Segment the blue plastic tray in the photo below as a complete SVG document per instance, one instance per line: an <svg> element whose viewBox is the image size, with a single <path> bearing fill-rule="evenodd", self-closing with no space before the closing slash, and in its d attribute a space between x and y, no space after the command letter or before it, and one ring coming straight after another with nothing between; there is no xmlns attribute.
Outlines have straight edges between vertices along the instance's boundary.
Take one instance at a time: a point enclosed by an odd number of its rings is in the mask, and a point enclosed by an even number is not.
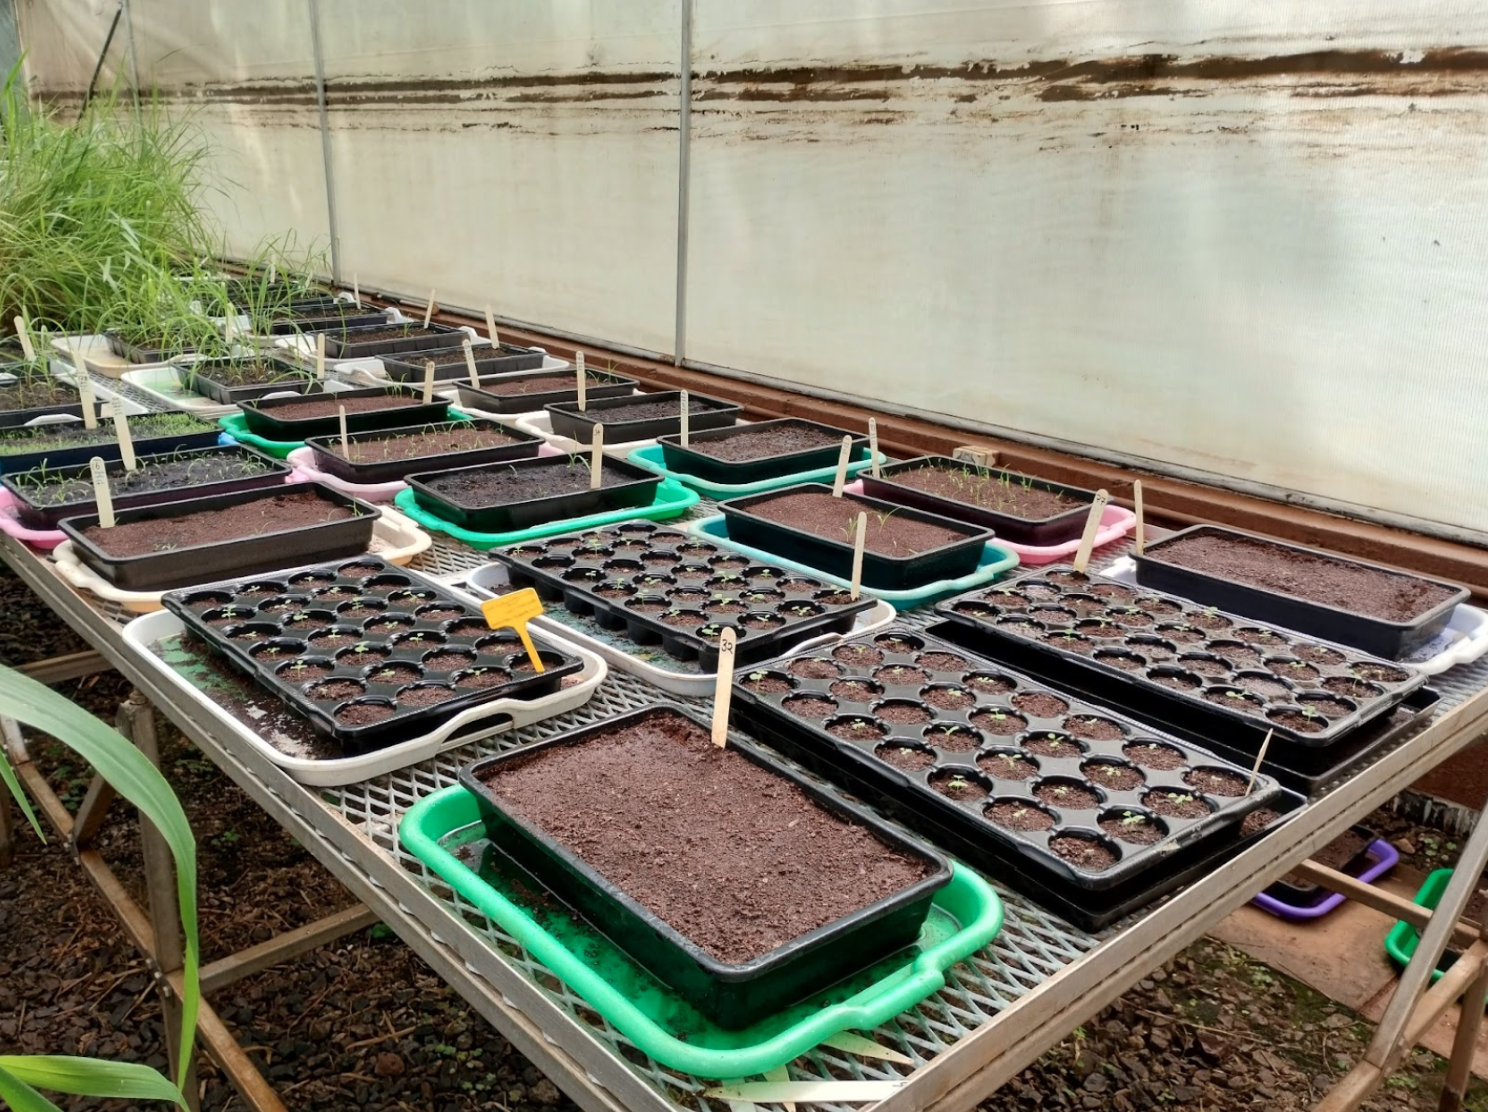
<svg viewBox="0 0 1488 1112"><path fill-rule="evenodd" d="M807 482L831 482L835 477L836 466L784 475L776 478L741 484L726 484L713 482L667 468L664 463L663 447L657 443L636 449L627 456L629 462L680 482L720 501L735 497L759 493ZM863 459L851 462L847 465L847 476L852 478L870 466L871 462L865 455ZM887 461L887 457L880 453L878 459L881 464Z"/></svg>

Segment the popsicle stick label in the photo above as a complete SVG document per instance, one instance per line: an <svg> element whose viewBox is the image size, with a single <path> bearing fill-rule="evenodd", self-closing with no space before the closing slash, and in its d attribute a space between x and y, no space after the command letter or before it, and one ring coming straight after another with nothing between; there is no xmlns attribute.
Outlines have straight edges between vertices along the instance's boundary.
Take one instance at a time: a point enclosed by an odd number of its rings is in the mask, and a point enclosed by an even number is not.
<svg viewBox="0 0 1488 1112"><path fill-rule="evenodd" d="M1263 762L1265 758L1275 730L1268 729L1267 735L1264 739L1250 773L1249 779L1245 793L1246 796L1252 794Z"/></svg>
<svg viewBox="0 0 1488 1112"><path fill-rule="evenodd" d="M127 471L134 471L137 466L134 447L127 417L121 405L114 407L114 423L120 449L121 458Z"/></svg>
<svg viewBox="0 0 1488 1112"><path fill-rule="evenodd" d="M1135 518L1135 531L1134 535L1135 551L1139 556L1145 552L1144 505L1142 484L1140 480L1134 480L1133 485L1133 494Z"/></svg>
<svg viewBox="0 0 1488 1112"><path fill-rule="evenodd" d="M343 456L349 459L350 454L347 424L346 410L344 405L338 405L339 434L343 452Z"/></svg>
<svg viewBox="0 0 1488 1112"><path fill-rule="evenodd" d="M859 599L861 592L862 569L865 546L867 518L866 512L859 512L856 519L855 534L850 587L850 598L855 601Z"/></svg>
<svg viewBox="0 0 1488 1112"><path fill-rule="evenodd" d="M430 359L425 361L422 399L425 404L432 403L434 396L434 387L436 366L434 361Z"/></svg>
<svg viewBox="0 0 1488 1112"><path fill-rule="evenodd" d="M487 329L487 335L492 345L499 348L500 344L497 331L494 320L493 310L491 305L487 304L484 309L485 321Z"/></svg>
<svg viewBox="0 0 1488 1112"><path fill-rule="evenodd" d="M326 337L324 332L317 332L316 337L316 377L319 381L325 378L325 347Z"/></svg>
<svg viewBox="0 0 1488 1112"><path fill-rule="evenodd" d="M518 635L536 672L541 673L545 671L545 667L527 629L527 622L543 614L543 606L536 592L531 588L526 588L483 602L481 609L490 629L513 628Z"/></svg>
<svg viewBox="0 0 1488 1112"><path fill-rule="evenodd" d="M720 635L715 683L713 715L711 725L711 741L716 746L720 748L726 747L736 648L736 634L733 628L725 626Z"/></svg>
<svg viewBox="0 0 1488 1112"><path fill-rule="evenodd" d="M95 397L90 376L77 348L69 344L69 354L74 370L74 378L79 393L84 423L87 429L97 429L98 415L95 406Z"/></svg>
<svg viewBox="0 0 1488 1112"><path fill-rule="evenodd" d="M876 478L880 477L880 465L878 459L879 452L878 447L878 433L876 419L870 417L868 422L869 452L871 475Z"/></svg>
<svg viewBox="0 0 1488 1112"><path fill-rule="evenodd" d="M1073 562L1074 570L1085 573L1094 547L1095 538L1098 531L1105 508L1109 500L1109 493L1101 488L1096 493L1090 509L1084 531Z"/></svg>
<svg viewBox="0 0 1488 1112"><path fill-rule="evenodd" d="M36 354L24 315L17 315L13 320L13 324L23 349L24 355L27 361L35 361Z"/></svg>
<svg viewBox="0 0 1488 1112"><path fill-rule="evenodd" d="M422 323L424 328L428 328L435 306L435 289L431 288Z"/></svg>
<svg viewBox="0 0 1488 1112"><path fill-rule="evenodd" d="M680 443L684 448L690 444L690 397L688 391L682 390L679 398L680 414Z"/></svg>
<svg viewBox="0 0 1488 1112"><path fill-rule="evenodd" d="M353 277L353 288L354 306L361 307L361 298L360 294L358 277L354 272Z"/></svg>
<svg viewBox="0 0 1488 1112"><path fill-rule="evenodd" d="M596 490L600 488L602 476L604 433L604 427L602 423L598 423L593 426L590 459L590 490Z"/></svg>
<svg viewBox="0 0 1488 1112"><path fill-rule="evenodd" d="M472 387L479 388L479 379L471 341L468 339L462 342L462 347L470 383Z"/></svg>
<svg viewBox="0 0 1488 1112"><path fill-rule="evenodd" d="M107 475L106 466L101 457L91 457L89 466L95 500L98 507L98 514L100 525L105 528L112 528L115 524L115 517Z"/></svg>
<svg viewBox="0 0 1488 1112"><path fill-rule="evenodd" d="M583 351L576 351L575 356L577 400L577 407L581 412L587 409L587 380L585 364L585 357Z"/></svg>
<svg viewBox="0 0 1488 1112"><path fill-rule="evenodd" d="M843 437L835 474L832 493L834 497L842 497L846 480L846 473L851 452L853 439L851 435L844 435Z"/></svg>

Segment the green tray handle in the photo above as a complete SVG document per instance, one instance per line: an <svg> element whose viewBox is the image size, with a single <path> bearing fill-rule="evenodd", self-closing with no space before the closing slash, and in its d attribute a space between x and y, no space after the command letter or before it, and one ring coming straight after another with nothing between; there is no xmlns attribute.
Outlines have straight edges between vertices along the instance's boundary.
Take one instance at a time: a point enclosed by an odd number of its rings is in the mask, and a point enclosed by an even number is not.
<svg viewBox="0 0 1488 1112"><path fill-rule="evenodd" d="M285 459L292 452L305 445L305 441L276 441L265 438L249 430L245 419L240 411L220 417L217 423L227 434L240 443L246 444L279 459ZM470 416L452 406L447 410L451 420L470 421Z"/></svg>
<svg viewBox="0 0 1488 1112"><path fill-rule="evenodd" d="M1387 934L1384 945L1388 958L1402 969L1408 965L1419 943L1420 935L1418 929L1410 923L1401 920L1396 922ZM1433 910L1438 906L1453 872L1452 868L1442 868L1434 871L1427 876L1413 900L1415 904ZM1431 979L1434 984L1444 973L1439 968L1432 971Z"/></svg>
<svg viewBox="0 0 1488 1112"><path fill-rule="evenodd" d="M835 466L790 474L743 484L727 484L714 482L669 469L665 466L662 445L654 444L635 449L627 457L628 462L680 482L718 500L754 494L808 482L831 482L835 476ZM849 480L871 466L872 461L866 457L849 463L847 469ZM880 464L887 462L887 458L881 451L877 457Z"/></svg>
<svg viewBox="0 0 1488 1112"><path fill-rule="evenodd" d="M663 1065L698 1077L721 1079L749 1077L783 1065L843 1030L872 1030L943 988L946 970L988 944L1003 927L1003 905L993 889L970 869L954 861L952 881L934 899L961 924L961 930L927 950L901 971L836 1005L817 1010L809 1018L760 1043L726 1049L705 1048L687 1044L664 1031L517 906L498 893L438 843L441 836L481 821L475 799L457 784L423 798L404 815L398 831L402 844L511 936L646 1053Z"/></svg>

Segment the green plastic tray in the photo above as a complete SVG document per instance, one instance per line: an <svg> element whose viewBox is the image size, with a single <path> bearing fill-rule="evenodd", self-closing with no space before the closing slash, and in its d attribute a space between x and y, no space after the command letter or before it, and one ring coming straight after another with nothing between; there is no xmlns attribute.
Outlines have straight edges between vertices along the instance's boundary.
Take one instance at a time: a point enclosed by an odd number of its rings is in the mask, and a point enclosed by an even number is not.
<svg viewBox="0 0 1488 1112"><path fill-rule="evenodd" d="M887 590L862 587L863 593L890 602L898 611L904 611L989 584L1019 565L1018 554L993 542L986 544L977 570L961 577L933 582L912 590ZM718 542L765 563L794 570L819 580L843 587L851 586L849 581L825 573L808 565L788 560L768 552L741 544L729 537L726 519L722 514L691 521L687 531L711 542Z"/></svg>
<svg viewBox="0 0 1488 1112"><path fill-rule="evenodd" d="M223 416L218 419L218 425L236 441L256 448L276 458L285 459L292 452L306 445L304 441L278 441L270 440L250 431L241 411ZM449 420L470 420L469 416L451 405L448 410Z"/></svg>
<svg viewBox="0 0 1488 1112"><path fill-rule="evenodd" d="M1420 934L1415 926L1404 921L1397 921L1386 936L1385 943L1386 952L1391 961L1403 970L1409 963L1420 940ZM1445 868L1434 871L1427 876L1413 901L1417 905L1434 910L1438 905L1453 874L1454 869ZM1439 967L1432 972L1431 978L1433 983L1441 977L1444 971Z"/></svg>
<svg viewBox="0 0 1488 1112"><path fill-rule="evenodd" d="M627 457L629 462L680 482L718 500L758 493L807 482L831 482L835 476L836 466L791 474L744 484L726 484L713 482L665 467L662 445L652 444L633 450ZM847 474L850 479L870 466L871 462L866 456L862 459L848 463ZM881 464L887 461L887 457L880 453L878 459Z"/></svg>
<svg viewBox="0 0 1488 1112"><path fill-rule="evenodd" d="M418 504L411 489L405 489L397 494L394 501L399 510L423 527L445 533L471 547L483 551L510 544L523 543L530 540L634 519L665 520L680 516L700 500L699 494L670 479L664 479L659 485L652 506L614 510L582 517L561 519L528 529L504 533L484 533L469 530L444 520Z"/></svg>
<svg viewBox="0 0 1488 1112"><path fill-rule="evenodd" d="M590 926L559 909L533 915L522 906L521 891L537 884L487 842L475 798L457 784L422 799L403 816L399 831L401 843L520 944L646 1054L664 1066L699 1077L721 1079L749 1077L783 1065L835 1035L848 1030L870 1031L944 987L945 971L989 943L1001 929L1004 909L995 892L970 869L954 863L952 881L938 893L911 961L903 953L747 1029L730 1031L714 1026Z"/></svg>

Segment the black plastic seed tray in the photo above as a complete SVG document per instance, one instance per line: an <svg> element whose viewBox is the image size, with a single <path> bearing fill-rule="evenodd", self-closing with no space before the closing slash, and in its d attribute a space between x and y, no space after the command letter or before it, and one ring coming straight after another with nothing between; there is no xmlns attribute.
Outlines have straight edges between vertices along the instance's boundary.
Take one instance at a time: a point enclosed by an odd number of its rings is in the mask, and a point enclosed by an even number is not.
<svg viewBox="0 0 1488 1112"><path fill-rule="evenodd" d="M621 481L589 489L588 455L570 457L553 456L522 459L499 463L410 474L405 479L417 503L450 523L482 532L509 532L576 517L653 505L662 477L651 471L605 455L601 461L602 475L617 476ZM545 473L564 476L566 490L508 501L507 495L461 490L463 484L497 472L523 478L531 475L540 481Z"/></svg>
<svg viewBox="0 0 1488 1112"><path fill-rule="evenodd" d="M860 614L876 605L871 598L850 599L846 590L772 566L757 564L739 553L649 522L634 522L519 545L490 554L507 567L512 587L532 586L548 602L560 601L573 613L591 616L604 629L623 630L638 645L660 644L665 652L681 660L698 660L701 668L716 669L718 641L726 627L735 629L737 662L742 665L776 656L809 637L850 631Z"/></svg>
<svg viewBox="0 0 1488 1112"><path fill-rule="evenodd" d="M76 401L22 408L0 409L0 429L20 427L39 417L65 415L82 418L82 408L81 397L75 386L52 379L51 385L61 387L64 392L70 391L78 396ZM0 400L6 399L5 391L17 389L14 385L0 384ZM101 417L103 403L95 398L94 405L96 415ZM0 371L6 369L0 365Z"/></svg>
<svg viewBox="0 0 1488 1112"><path fill-rule="evenodd" d="M1135 557L1139 584L1171 592L1196 601L1358 649L1386 659L1399 660L1442 633L1457 606L1468 601L1471 593L1463 586L1308 547L1289 544L1242 531L1204 525L1181 530L1148 545L1145 553ZM1211 538L1270 550L1279 564L1291 560L1323 560L1364 573L1379 573L1398 583L1403 591L1427 589L1446 591L1446 597L1407 620L1394 621L1182 566L1164 558L1167 549L1198 538ZM1293 572L1301 580L1300 568Z"/></svg>
<svg viewBox="0 0 1488 1112"><path fill-rule="evenodd" d="M586 397L586 409L579 411L576 400L548 404L544 407L549 415L553 432L585 444L591 443L594 424L604 423L606 444L613 444L655 439L662 436L680 432L680 391L661 391L624 397L596 398ZM742 414L742 407L735 403L694 393L689 396L689 432L732 427ZM626 417L626 411L657 404L669 406L672 412L665 416Z"/></svg>
<svg viewBox="0 0 1488 1112"><path fill-rule="evenodd" d="M547 405L575 401L577 397L576 371L559 369L502 374L489 381L482 377L480 388L471 387L467 381L458 385L461 406L499 414L516 414L543 410ZM633 394L637 384L637 380L619 375L586 370L586 402L613 397L626 397ZM537 388L521 393L497 392L497 387L548 379L566 379L571 385L565 388Z"/></svg>
<svg viewBox="0 0 1488 1112"><path fill-rule="evenodd" d="M472 351L477 377L526 371L542 367L545 353L539 349L523 347L502 343L498 351L489 345L473 346ZM382 358L382 363L387 376L395 381L422 382L428 355L416 353L399 353ZM468 379L469 367L462 354L461 358L446 362L435 362L435 380Z"/></svg>
<svg viewBox="0 0 1488 1112"><path fill-rule="evenodd" d="M469 334L457 327L434 323L424 326L417 323L394 324L386 321L372 325L332 329L325 332L327 357L337 359L371 357L397 353L460 346ZM402 335L398 337L377 339L369 338L374 333L401 329Z"/></svg>
<svg viewBox="0 0 1488 1112"><path fill-rule="evenodd" d="M359 398L394 395L406 403L379 409L346 412L348 433L411 426L448 420L448 402L438 396L431 402L422 402L422 393L397 387L372 387L364 389L316 392L302 397L261 398L242 403L242 413L250 431L260 436L277 441L303 441L313 436L339 434L339 421L335 403ZM275 413L285 407L320 400L331 401L327 414L300 418L281 418Z"/></svg>
<svg viewBox="0 0 1488 1112"><path fill-rule="evenodd" d="M427 453L388 460L349 461L341 452L339 435L308 438L306 443L314 452L317 469L352 483L367 484L401 481L406 475L435 467L455 468L535 457L543 442L541 437L488 419L471 417L465 420L352 434L347 439L352 445L367 444L403 437L425 436L432 447ZM474 428L486 430L511 438L509 443L453 451L436 447L440 434Z"/></svg>
<svg viewBox="0 0 1488 1112"><path fill-rule="evenodd" d="M511 696L537 697L556 691L564 677L582 669L582 661L552 649L538 649L547 671L535 673L515 632L491 630L480 611L435 582L370 555L264 578L236 579L169 593L161 601L198 637L305 718L317 732L356 752L376 748L425 732L473 705Z"/></svg>
<svg viewBox="0 0 1488 1112"><path fill-rule="evenodd" d="M164 363L192 353L196 348L186 345L164 347L140 345L126 340L115 332L109 331L104 333L111 351L116 355L136 364L147 364Z"/></svg>
<svg viewBox="0 0 1488 1112"><path fill-rule="evenodd" d="M265 357L200 360L173 364L177 378L183 387L224 405L235 405L273 393L294 392L304 394L319 388L311 373L300 364L277 358ZM237 366L255 366L262 364L271 364L281 376L277 381L252 385L230 385L219 380L214 374Z"/></svg>
<svg viewBox="0 0 1488 1112"><path fill-rule="evenodd" d="M268 335L277 336L336 331L388 324L387 313L369 309L357 310L343 302L333 302L329 305L313 305L292 311L291 316L274 319L268 326ZM336 305L344 306L346 311L338 311Z"/></svg>
<svg viewBox="0 0 1488 1112"><path fill-rule="evenodd" d="M1426 683L1417 670L1147 589L1104 581L1061 565L1040 569L939 603L936 611L969 631L962 640L975 651L1013 660L1049 679L1075 684L1098 698L1145 716L1156 714L1199 735L1244 744L1274 729L1277 740L1304 746L1328 746L1340 741Z"/></svg>
<svg viewBox="0 0 1488 1112"><path fill-rule="evenodd" d="M1246 796L1249 772L1094 704L1051 690L1021 674L976 658L945 641L899 626L735 674L735 717L758 736L793 753L815 754L851 774L931 836L950 830L959 844L976 847L974 865L994 872L1008 865L1055 885L1098 893L1165 866L1173 852L1222 834L1279 794L1279 785L1264 775Z"/></svg>
<svg viewBox="0 0 1488 1112"><path fill-rule="evenodd" d="M689 434L689 446L680 443L680 433L659 438L664 462L668 469L711 482L740 485L835 466L840 453L843 435L852 436L849 463L863 459L868 448L868 437L839 428L796 418L785 418ZM725 459L706 451L709 445L738 438L759 438L790 430L813 434L820 443L791 451L763 454L744 460Z"/></svg>

